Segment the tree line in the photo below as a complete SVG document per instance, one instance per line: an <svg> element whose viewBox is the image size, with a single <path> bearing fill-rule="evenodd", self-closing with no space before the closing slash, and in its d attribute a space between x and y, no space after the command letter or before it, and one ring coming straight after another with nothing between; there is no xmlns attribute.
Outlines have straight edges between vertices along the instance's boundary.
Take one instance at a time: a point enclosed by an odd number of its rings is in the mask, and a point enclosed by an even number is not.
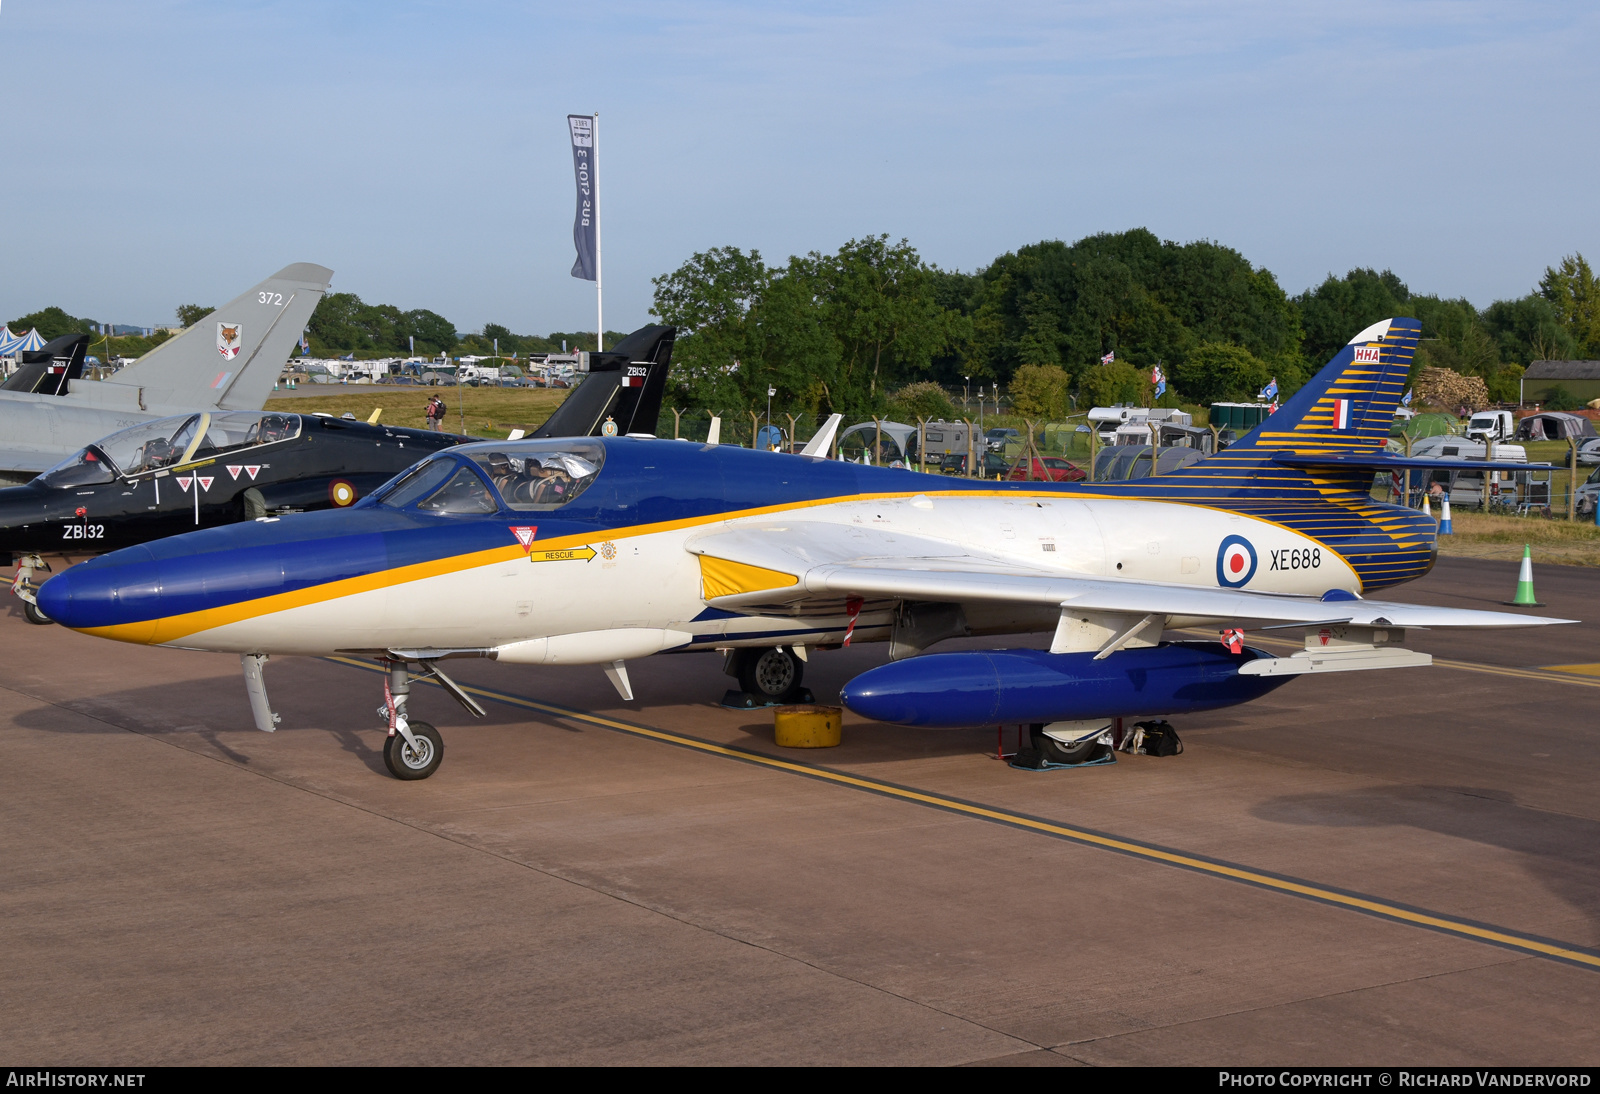
<svg viewBox="0 0 1600 1094"><path fill-rule="evenodd" d="M504 356L571 351L596 348L594 331L553 332L548 335L516 335L503 325L488 323L481 331L462 334L444 316L426 309L403 310L388 304L366 304L354 293L330 293L320 301L308 325L307 344L313 356L371 358L412 354L425 356L499 353ZM108 356L137 357L173 336L166 330L156 330L152 335L100 336L100 322L73 316L60 307L52 306L12 320L8 325L14 333L36 329L47 341L67 333L82 332L98 336L92 348ZM188 328L214 311L215 307L182 303L174 311L178 327ZM614 345L626 335L621 332L607 332L607 345Z"/></svg>
<svg viewBox="0 0 1600 1094"><path fill-rule="evenodd" d="M1413 316L1423 324L1414 370L1433 365L1483 379L1493 399L1514 400L1521 371L1534 359L1600 358L1600 288L1581 253L1562 258L1527 295L1478 309L1469 301L1413 292L1393 271L1357 268L1290 297L1271 272L1216 241L1174 243L1142 229L1023 246L968 274L926 263L908 241L873 235L769 265L757 251L722 245L699 253L653 281L652 315L678 327L671 401L685 409L741 413L771 404L793 413L928 417L955 413L948 394L1002 388L1017 413L1060 418L1072 407L1154 399L1152 371L1159 366L1169 385L1164 403L1252 399L1273 378L1287 395L1313 375L1356 331L1391 315ZM309 323L309 346L316 357L517 353L594 349L593 331L520 336L499 323L465 334L437 312L364 302L354 293L330 293L320 302ZM46 339L97 325L53 307L10 321L12 330L38 329ZM159 331L154 338L111 338L105 353L136 357L167 337ZM180 325L189 327L214 309L186 304L175 309ZM607 331L608 346L624 334Z"/></svg>
<svg viewBox="0 0 1600 1094"><path fill-rule="evenodd" d="M1152 371L1158 366L1169 383L1165 403L1252 399L1274 378L1282 394L1293 393L1360 329L1389 316L1415 316L1424 328L1414 370L1432 365L1482 377L1495 399L1515 399L1518 378L1531 360L1600 357L1600 292L1582 255L1564 257L1528 295L1478 309L1468 301L1415 293L1393 272L1359 268L1290 297L1271 272L1216 242L1173 243L1137 229L1067 242L1044 241L1009 252L975 273L950 272L923 261L907 240L892 245L885 235L850 241L833 253L812 252L769 267L757 251L724 246L696 254L676 270L655 279L653 314L679 327L673 378L681 405L720 411L758 409L775 388L774 405L819 414L840 412L855 420L873 414L944 413L950 401L943 395L1000 383L1018 413L1059 418L1071 407L1153 399Z"/></svg>

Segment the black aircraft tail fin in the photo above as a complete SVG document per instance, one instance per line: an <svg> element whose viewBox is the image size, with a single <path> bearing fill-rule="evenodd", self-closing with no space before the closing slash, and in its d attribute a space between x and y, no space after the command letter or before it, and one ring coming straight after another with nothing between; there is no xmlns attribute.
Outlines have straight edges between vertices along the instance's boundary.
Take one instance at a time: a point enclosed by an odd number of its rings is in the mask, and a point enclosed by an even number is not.
<svg viewBox="0 0 1600 1094"><path fill-rule="evenodd" d="M616 436L631 433L656 433L675 339L675 327L651 325L634 331L610 351L589 353L589 375L568 396L546 422L529 435L534 438L604 435L609 420Z"/></svg>
<svg viewBox="0 0 1600 1094"><path fill-rule="evenodd" d="M54 339L38 350L22 353L18 370L0 386L0 390L26 392L51 395L67 395L70 381L81 378L84 366L89 336L83 333L72 333Z"/></svg>

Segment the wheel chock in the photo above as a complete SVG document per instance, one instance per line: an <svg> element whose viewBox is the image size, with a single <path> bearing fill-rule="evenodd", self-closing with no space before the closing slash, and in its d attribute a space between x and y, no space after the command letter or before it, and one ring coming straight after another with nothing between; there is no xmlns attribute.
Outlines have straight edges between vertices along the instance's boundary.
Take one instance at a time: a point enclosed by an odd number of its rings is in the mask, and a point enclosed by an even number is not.
<svg viewBox="0 0 1600 1094"><path fill-rule="evenodd" d="M841 707L801 704L778 707L774 713L774 738L776 746L788 748L814 748L837 747L842 741L842 711Z"/></svg>

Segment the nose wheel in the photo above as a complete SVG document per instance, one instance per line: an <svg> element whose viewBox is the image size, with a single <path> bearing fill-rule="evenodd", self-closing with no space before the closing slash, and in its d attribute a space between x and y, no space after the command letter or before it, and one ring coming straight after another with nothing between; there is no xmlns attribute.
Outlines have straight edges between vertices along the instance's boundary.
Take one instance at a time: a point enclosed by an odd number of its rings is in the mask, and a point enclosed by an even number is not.
<svg viewBox="0 0 1600 1094"><path fill-rule="evenodd" d="M395 778L407 781L424 779L433 774L441 763L443 754L442 736L433 725L419 721L409 721L409 737L395 733L386 738L384 748L385 765Z"/></svg>
<svg viewBox="0 0 1600 1094"><path fill-rule="evenodd" d="M442 760L444 748L441 734L432 724L408 719L407 708L412 679L433 679L474 717L483 717L486 713L479 704L430 660L422 661L422 671L414 678L408 670L413 651L392 651L383 660L389 672L385 680L384 703L377 712L388 728L383 754L386 767L397 780L414 781L428 778L437 770Z"/></svg>

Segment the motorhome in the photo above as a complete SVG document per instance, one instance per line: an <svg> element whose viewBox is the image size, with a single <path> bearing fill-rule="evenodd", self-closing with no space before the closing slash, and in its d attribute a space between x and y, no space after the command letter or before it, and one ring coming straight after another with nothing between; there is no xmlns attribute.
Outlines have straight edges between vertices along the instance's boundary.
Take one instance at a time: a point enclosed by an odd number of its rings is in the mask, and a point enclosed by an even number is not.
<svg viewBox="0 0 1600 1094"><path fill-rule="evenodd" d="M1105 445L1149 443L1150 437L1148 423L1152 421L1192 426L1192 417L1188 412L1171 408L1148 408L1125 406L1091 408L1087 415L1088 421L1099 435L1100 443Z"/></svg>
<svg viewBox="0 0 1600 1094"><path fill-rule="evenodd" d="M1486 485L1491 499L1517 504L1548 505L1550 496L1550 471L1532 470L1525 472L1489 471L1487 485L1484 471L1414 471L1411 483L1412 493L1430 488L1435 482L1448 491L1452 505L1468 508L1483 506ZM1422 439L1412 445L1411 457L1438 459L1489 459L1491 445L1493 460L1522 463L1527 462L1526 450L1522 445L1490 442L1457 436L1442 435ZM1384 480L1393 476L1379 476L1380 486Z"/></svg>

